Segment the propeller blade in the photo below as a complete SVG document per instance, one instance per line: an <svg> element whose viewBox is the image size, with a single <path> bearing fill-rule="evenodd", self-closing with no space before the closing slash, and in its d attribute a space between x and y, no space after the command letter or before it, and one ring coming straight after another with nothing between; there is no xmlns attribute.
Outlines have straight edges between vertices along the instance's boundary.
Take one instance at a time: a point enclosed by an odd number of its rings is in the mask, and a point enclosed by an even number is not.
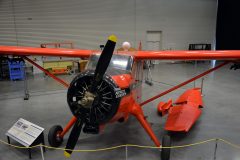
<svg viewBox="0 0 240 160"><path fill-rule="evenodd" d="M98 61L94 75L94 79L92 85L92 91L95 91L96 87L98 84L102 79L108 67L114 51L115 46L117 41L117 37L114 35L112 35L108 37L108 41L107 41L105 46L102 52Z"/></svg>
<svg viewBox="0 0 240 160"><path fill-rule="evenodd" d="M64 153L65 157L70 157L73 149L74 149L75 146L80 135L82 128L83 124L83 120L79 119L78 119L75 124L70 134L66 147Z"/></svg>

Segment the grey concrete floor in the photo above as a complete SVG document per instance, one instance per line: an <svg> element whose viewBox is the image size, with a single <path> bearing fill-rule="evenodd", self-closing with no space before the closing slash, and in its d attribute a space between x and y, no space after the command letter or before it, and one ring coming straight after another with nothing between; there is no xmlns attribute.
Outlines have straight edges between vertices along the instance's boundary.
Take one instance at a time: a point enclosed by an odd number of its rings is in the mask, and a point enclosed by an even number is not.
<svg viewBox="0 0 240 160"><path fill-rule="evenodd" d="M0 81L0 139L6 140L5 132L21 117L45 128L45 141L48 146L47 135L49 128L56 124L65 125L72 116L66 101L66 89L51 79L41 76L29 77L28 83L31 98L27 101L23 101L23 81L14 82L4 81ZM240 90L240 72L229 70L229 65L205 77L204 84L204 98L205 108L203 108L203 114L188 134L180 135L174 135L172 145L179 145L188 144L213 138L222 138L240 145L240 128L239 124L240 120L239 114L240 106L239 96ZM103 133L96 135L88 135L82 134L77 144L76 149L90 149L101 148L123 144L154 145L138 122L132 116L128 122L121 124L117 123L108 125ZM190 63L176 63L174 64L162 62L152 70L154 85L150 86L143 84L143 100L148 98L177 84L210 67L209 62L199 63L197 69L194 69L194 65ZM171 153L171 159L176 160L213 160L215 144L213 141L209 143L192 147L177 149L173 149ZM176 99L185 89L193 87L192 83L148 104L144 107L144 111L156 134L160 139L165 132L164 127L166 117L160 118L157 114L156 110L157 104L170 98ZM70 159L93 160L120 160L125 159L126 153L124 148L120 148L112 151L79 153L74 153ZM0 143L0 160L23 160L28 159L27 151L13 148ZM128 148L128 160L160 159L158 150L154 149L150 149ZM239 150L233 148L220 142L219 141L216 160L221 160L240 159ZM46 160L64 160L63 151L55 150L47 150L45 157ZM41 159L40 149L33 149L32 158L34 160ZM74 76L59 76L70 82ZM64 148L69 134L66 134L62 147ZM195 83L200 86L201 79ZM18 143L14 142L12 143L18 145Z"/></svg>

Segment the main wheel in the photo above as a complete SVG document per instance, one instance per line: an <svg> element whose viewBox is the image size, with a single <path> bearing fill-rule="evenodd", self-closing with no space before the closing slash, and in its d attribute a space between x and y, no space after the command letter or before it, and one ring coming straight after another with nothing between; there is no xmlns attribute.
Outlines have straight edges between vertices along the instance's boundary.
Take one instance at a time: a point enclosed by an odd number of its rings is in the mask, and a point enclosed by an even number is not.
<svg viewBox="0 0 240 160"><path fill-rule="evenodd" d="M170 160L170 150L172 149L168 148L162 148L161 155L161 160ZM171 140L170 136L166 135L164 135L162 141L162 147L171 147Z"/></svg>
<svg viewBox="0 0 240 160"><path fill-rule="evenodd" d="M61 126L59 125L55 125L49 130L48 137L48 141L50 145L50 146L54 147L58 147L62 144L63 140L63 138L59 136L60 134L63 130Z"/></svg>

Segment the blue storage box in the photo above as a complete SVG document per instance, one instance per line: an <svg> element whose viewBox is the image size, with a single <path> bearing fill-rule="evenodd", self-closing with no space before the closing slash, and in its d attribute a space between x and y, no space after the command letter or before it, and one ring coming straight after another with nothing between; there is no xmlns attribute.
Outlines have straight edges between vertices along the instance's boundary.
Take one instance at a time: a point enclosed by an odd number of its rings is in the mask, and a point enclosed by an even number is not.
<svg viewBox="0 0 240 160"><path fill-rule="evenodd" d="M25 64L23 60L21 59L11 59L8 61L9 71L10 79L13 80L24 80L25 73L23 72L25 72L24 69Z"/></svg>

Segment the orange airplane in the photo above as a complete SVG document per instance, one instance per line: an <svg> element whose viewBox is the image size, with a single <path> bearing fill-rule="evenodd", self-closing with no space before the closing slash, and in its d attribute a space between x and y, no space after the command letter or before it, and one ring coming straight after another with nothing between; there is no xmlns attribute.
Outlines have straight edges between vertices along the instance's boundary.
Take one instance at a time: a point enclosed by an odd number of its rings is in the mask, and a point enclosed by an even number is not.
<svg viewBox="0 0 240 160"><path fill-rule="evenodd" d="M0 56L9 55L21 57L34 65L63 85L68 88L67 97L68 104L73 116L64 129L58 125L53 126L50 130L48 136L49 144L55 147L60 146L63 140L64 135L72 128L66 147L64 154L68 157L70 156L82 131L86 133L97 134L102 130L106 124L114 122L126 122L131 114L137 119L157 147L169 147L171 144L169 136L163 135L162 144L154 133L151 127L145 117L142 108L144 105L158 98L214 71L232 62L237 62L240 58L240 51L236 50L222 51L152 51L114 52L117 39L113 34L109 38L102 52L88 50L68 49L33 48L29 47L11 46L0 46ZM141 101L141 86L143 78L143 60L227 60L221 64L168 90L145 101ZM52 56L89 58L89 62L85 71L76 76L70 85L41 67L27 56ZM195 109L187 110L187 114L180 114L181 118L180 122L183 127L179 129L174 128L179 121L176 122L176 118L171 118L171 114L178 115L182 110L171 106L171 101L166 103L160 103L157 110L163 115L169 112L169 119L166 130L171 130L188 131L200 115L199 107L201 107L201 100L193 104L191 96L198 95L196 88L186 93L184 93L177 102L182 108L186 108L183 106L194 106ZM166 160L170 159L170 148L162 148L161 153L161 159ZM237 63L233 65L234 70L239 68L239 64ZM190 114L191 123L187 123Z"/></svg>

